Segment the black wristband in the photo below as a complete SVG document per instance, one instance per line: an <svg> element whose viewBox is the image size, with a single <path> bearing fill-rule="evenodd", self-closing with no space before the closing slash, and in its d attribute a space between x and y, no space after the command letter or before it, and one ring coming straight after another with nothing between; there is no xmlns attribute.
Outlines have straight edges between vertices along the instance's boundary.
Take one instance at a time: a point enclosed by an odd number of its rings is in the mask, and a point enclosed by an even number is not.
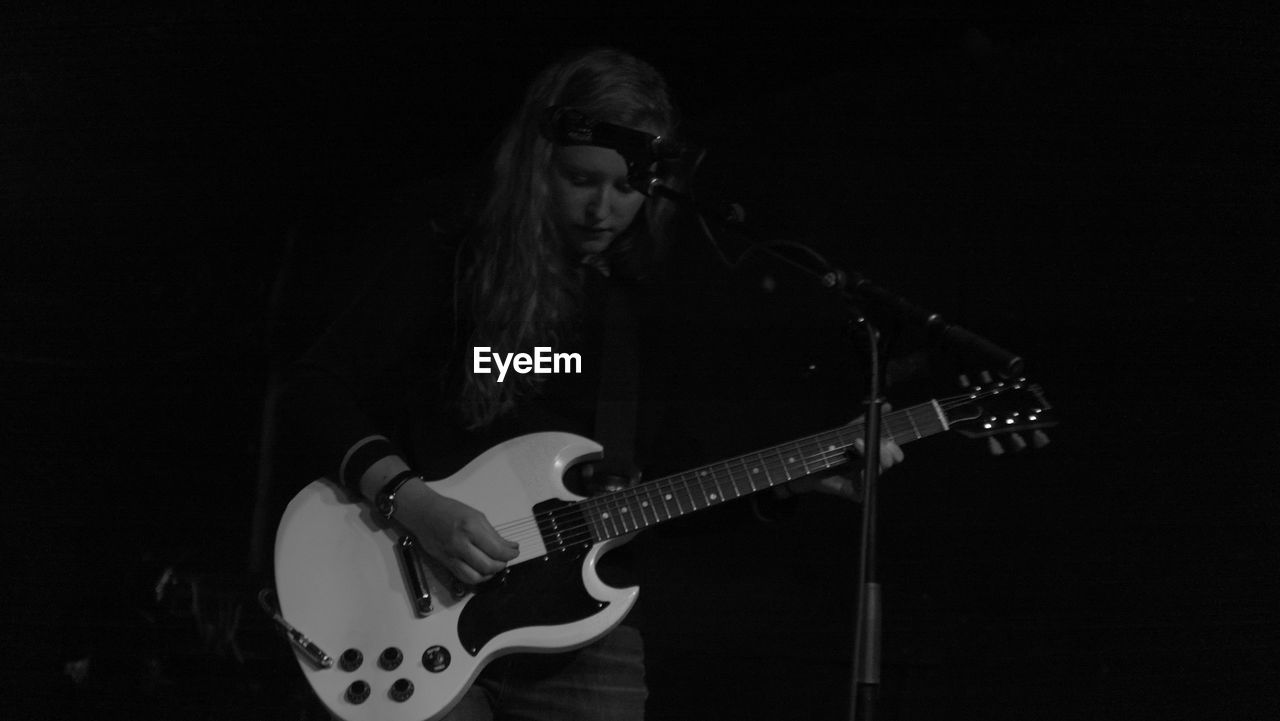
<svg viewBox="0 0 1280 721"><path fill-rule="evenodd" d="M395 497L397 492L409 481L416 478L421 478L420 474L410 470L406 470L394 476L378 491L374 500L374 510L385 520L391 520L395 510Z"/></svg>
<svg viewBox="0 0 1280 721"><path fill-rule="evenodd" d="M360 481L366 471L378 461L390 455L399 455L398 450L389 440L381 436L373 436L362 441L344 460L339 470L339 482L350 491L355 498L359 498L361 494Z"/></svg>

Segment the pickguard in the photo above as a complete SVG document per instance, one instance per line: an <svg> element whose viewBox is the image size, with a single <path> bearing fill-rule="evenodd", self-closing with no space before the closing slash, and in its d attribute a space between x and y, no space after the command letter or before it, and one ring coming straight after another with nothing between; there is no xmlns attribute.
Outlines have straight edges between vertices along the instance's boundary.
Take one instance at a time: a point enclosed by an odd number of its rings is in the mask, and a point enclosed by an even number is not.
<svg viewBox="0 0 1280 721"><path fill-rule="evenodd" d="M474 596L464 606L458 618L457 629L459 640L468 653L474 656L493 638L506 631L533 626L552 626L573 623L594 615L610 604L590 596L582 580L584 560L591 546L585 543L550 553L538 559L509 567L494 578L476 587Z"/></svg>

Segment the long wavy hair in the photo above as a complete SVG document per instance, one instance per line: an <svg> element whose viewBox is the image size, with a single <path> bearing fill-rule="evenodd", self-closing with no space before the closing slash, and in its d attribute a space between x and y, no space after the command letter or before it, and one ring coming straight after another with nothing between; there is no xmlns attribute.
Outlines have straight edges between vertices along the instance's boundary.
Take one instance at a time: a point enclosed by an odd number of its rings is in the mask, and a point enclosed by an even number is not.
<svg viewBox="0 0 1280 721"><path fill-rule="evenodd" d="M459 258L455 308L467 339L454 355L470 357L469 347L486 346L496 353L531 352L535 346L556 347L576 315L582 275L551 219L549 176L554 145L540 133L542 115L549 106L570 106L595 119L633 128L648 127L669 138L674 135L680 120L664 79L652 66L623 51L598 47L566 58L547 67L529 85L521 106L494 146L487 185L473 210L469 233ZM536 374L511 374L500 384L493 374L474 374L463 368L458 402L463 419L470 428L483 427L513 410L518 400L537 392L540 379ZM610 254L623 255L631 267L641 267L659 257L666 244L666 227L675 209L669 201L650 198L628 231L611 245Z"/></svg>

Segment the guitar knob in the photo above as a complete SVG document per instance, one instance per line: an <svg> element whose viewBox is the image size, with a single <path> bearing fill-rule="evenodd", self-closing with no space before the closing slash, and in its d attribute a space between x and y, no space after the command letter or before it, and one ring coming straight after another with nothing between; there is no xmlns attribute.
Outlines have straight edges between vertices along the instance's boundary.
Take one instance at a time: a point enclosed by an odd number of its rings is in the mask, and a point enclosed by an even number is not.
<svg viewBox="0 0 1280 721"><path fill-rule="evenodd" d="M361 704L370 696L370 687L368 683L361 680L357 680L349 685L345 694L345 698L349 703L356 704Z"/></svg>
<svg viewBox="0 0 1280 721"><path fill-rule="evenodd" d="M1041 448L1049 444L1050 440L1048 436L1041 430L1035 430L1032 437L1032 442L1035 448Z"/></svg>
<svg viewBox="0 0 1280 721"><path fill-rule="evenodd" d="M350 672L355 670L361 666L363 661L363 656L360 651L354 648L350 648L343 652L339 659L339 667L344 671Z"/></svg>
<svg viewBox="0 0 1280 721"><path fill-rule="evenodd" d="M396 647L387 647L378 658L378 666L384 670L390 671L396 669L401 663L403 659L403 653Z"/></svg>
<svg viewBox="0 0 1280 721"><path fill-rule="evenodd" d="M424 653L422 659L423 666L429 671L433 673L440 673L447 669L451 661L451 655L448 650L441 646L437 645L428 648Z"/></svg>
<svg viewBox="0 0 1280 721"><path fill-rule="evenodd" d="M1027 444L1025 440L1019 433L1012 433L1009 437L1010 444L1012 445L1014 451L1020 451L1026 448Z"/></svg>
<svg viewBox="0 0 1280 721"><path fill-rule="evenodd" d="M394 682L389 690L389 694L392 699L397 702L403 702L409 699L412 695L414 691L414 685L408 678L401 678Z"/></svg>
<svg viewBox="0 0 1280 721"><path fill-rule="evenodd" d="M1000 443L993 437L988 437L988 449L992 456L998 456L1003 455L1004 449Z"/></svg>

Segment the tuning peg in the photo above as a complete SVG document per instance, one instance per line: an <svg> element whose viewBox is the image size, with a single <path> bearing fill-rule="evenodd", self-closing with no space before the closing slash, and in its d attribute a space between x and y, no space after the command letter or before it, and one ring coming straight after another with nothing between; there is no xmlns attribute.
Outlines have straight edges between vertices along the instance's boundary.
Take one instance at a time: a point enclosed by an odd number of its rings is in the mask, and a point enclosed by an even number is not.
<svg viewBox="0 0 1280 721"><path fill-rule="evenodd" d="M988 371L983 371L980 373L980 377L983 383L990 383L994 380L991 375Z"/></svg>
<svg viewBox="0 0 1280 721"><path fill-rule="evenodd" d="M1015 432L1009 435L1009 442L1015 452L1020 451L1026 448L1027 444L1026 442L1020 434Z"/></svg>
<svg viewBox="0 0 1280 721"><path fill-rule="evenodd" d="M1003 447L995 437L988 437L988 449L992 456L997 456L1003 455L1004 451Z"/></svg>
<svg viewBox="0 0 1280 721"><path fill-rule="evenodd" d="M1035 430L1032 437L1032 443L1035 448L1041 448L1049 444L1050 440L1048 436L1041 430Z"/></svg>
<svg viewBox="0 0 1280 721"><path fill-rule="evenodd" d="M958 379L959 386L966 389L970 387L971 383L967 375L962 373L963 374L959 374Z"/></svg>

